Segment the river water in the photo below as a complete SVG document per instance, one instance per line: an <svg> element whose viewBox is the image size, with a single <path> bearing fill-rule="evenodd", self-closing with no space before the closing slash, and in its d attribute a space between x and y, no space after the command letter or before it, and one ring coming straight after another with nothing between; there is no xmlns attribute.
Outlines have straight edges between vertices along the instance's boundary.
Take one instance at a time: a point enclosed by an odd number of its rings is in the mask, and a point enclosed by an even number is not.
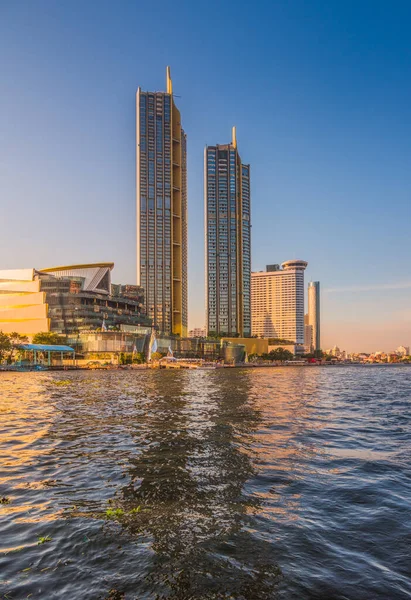
<svg viewBox="0 0 411 600"><path fill-rule="evenodd" d="M348 600L403 600L411 596L411 367L360 367L350 366L317 368L223 369L212 371L110 371L39 373L0 373L0 497L6 498L0 506L0 599L119 599L187 600L225 599Z"/></svg>

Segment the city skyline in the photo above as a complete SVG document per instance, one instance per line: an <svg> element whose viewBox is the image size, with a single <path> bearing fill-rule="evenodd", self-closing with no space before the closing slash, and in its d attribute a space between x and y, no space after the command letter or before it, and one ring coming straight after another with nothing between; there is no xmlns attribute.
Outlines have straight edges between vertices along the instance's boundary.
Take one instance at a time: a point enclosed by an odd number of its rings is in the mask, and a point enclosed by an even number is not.
<svg viewBox="0 0 411 600"><path fill-rule="evenodd" d="M176 93L188 136L190 328L204 325L202 158L203 146L225 137L227 128L236 122L244 155L253 167L253 270L262 269L272 256L303 256L309 261L308 278L322 283L322 346L362 351L408 344L411 337L410 286L407 267L407 224L410 218L408 165L410 124L407 117L410 95L408 72L409 41L405 29L411 10L403 4L394 14L379 7L361 5L354 21L347 6L319 13L319 3L313 3L311 20L301 7L265 7L258 18L229 14L224 7L218 24L207 17L194 29L194 14L187 9L179 16L187 34L177 41L171 32L178 24L172 10L164 5L167 27L162 30L163 37L144 62L138 58L149 43L149 33L142 29L134 36L139 10L124 6L114 11L85 7L81 23L73 7L59 7L47 1L35 9L32 5L2 7L0 46L5 64L1 95L0 194L3 227L0 245L3 269L50 264L51 251L57 265L83 261L114 261L121 281L135 282L134 172L135 118L132 99L139 84L145 89L163 89L164 67L170 63L178 86ZM218 64L218 43L231 17L233 26L247 37L247 47L237 46L240 56ZM146 7L154 19L157 9Z"/></svg>

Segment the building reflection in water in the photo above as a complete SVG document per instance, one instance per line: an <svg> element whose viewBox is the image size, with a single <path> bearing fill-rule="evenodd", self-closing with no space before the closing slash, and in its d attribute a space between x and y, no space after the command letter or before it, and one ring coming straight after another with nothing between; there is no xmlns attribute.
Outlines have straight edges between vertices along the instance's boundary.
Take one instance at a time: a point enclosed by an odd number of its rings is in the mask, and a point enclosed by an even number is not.
<svg viewBox="0 0 411 600"><path fill-rule="evenodd" d="M253 514L260 507L255 495L244 493L244 484L254 474L252 436L260 426L261 414L250 398L250 376L248 372L236 372L236 377L229 378L224 374L197 371L188 373L164 372L153 374L149 400L132 434L140 453L130 460L129 483L117 494L113 504L129 514L131 509L141 506L141 512L124 519L123 523L130 534L148 537L155 553L154 564L150 567L146 583L157 590L161 598L273 598L279 575L272 545L258 537L253 526Z"/></svg>
<svg viewBox="0 0 411 600"><path fill-rule="evenodd" d="M249 490L261 501L259 511L260 527L264 528L263 520L265 520L267 530L279 527L279 523L283 522L285 527L290 521L299 521L302 484L310 478L316 456L322 454L322 447L312 443L316 436L315 432L330 424L325 414L323 419L319 418L316 410L322 384L319 380L322 375L319 369L294 368L260 370L253 373L250 397L255 399L255 407L262 416L260 427L253 437L254 464L257 472L247 483Z"/></svg>

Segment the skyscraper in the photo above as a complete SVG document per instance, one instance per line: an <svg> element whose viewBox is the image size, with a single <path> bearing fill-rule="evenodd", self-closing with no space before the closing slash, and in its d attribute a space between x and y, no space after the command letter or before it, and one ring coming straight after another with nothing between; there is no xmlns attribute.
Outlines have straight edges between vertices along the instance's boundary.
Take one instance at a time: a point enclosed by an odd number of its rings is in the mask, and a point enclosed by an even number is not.
<svg viewBox="0 0 411 600"><path fill-rule="evenodd" d="M139 87L136 96L136 193L137 215L137 284L143 286L145 293L147 313L161 332L177 334L184 338L187 334L187 204L186 135L181 125L180 113L174 102L170 70L167 66L167 92L143 92Z"/></svg>
<svg viewBox="0 0 411 600"><path fill-rule="evenodd" d="M309 282L308 287L308 321L312 328L312 346L314 351L321 349L320 340L320 282Z"/></svg>
<svg viewBox="0 0 411 600"><path fill-rule="evenodd" d="M268 265L266 271L252 273L251 281L252 319L252 334L266 338L283 338L298 344L304 344L304 272L308 263L302 260L292 260L282 263L282 269L277 265Z"/></svg>
<svg viewBox="0 0 411 600"><path fill-rule="evenodd" d="M247 336L251 335L251 317L250 294L251 278L250 217L250 166L242 164L237 147L235 126L232 131L232 140L230 144L205 147L204 163L205 227L206 286L206 324L207 332L215 332L221 334Z"/></svg>

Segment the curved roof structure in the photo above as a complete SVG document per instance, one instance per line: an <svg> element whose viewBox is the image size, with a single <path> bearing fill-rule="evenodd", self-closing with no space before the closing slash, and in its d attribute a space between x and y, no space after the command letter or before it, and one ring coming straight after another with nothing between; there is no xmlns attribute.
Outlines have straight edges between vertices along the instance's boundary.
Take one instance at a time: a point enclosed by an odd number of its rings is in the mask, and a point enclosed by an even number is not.
<svg viewBox="0 0 411 600"><path fill-rule="evenodd" d="M111 271L114 267L114 262L102 262L98 263L80 264L74 265L62 266L40 269L41 272L49 272L64 271L71 270L86 269L100 267L108 267Z"/></svg>
<svg viewBox="0 0 411 600"><path fill-rule="evenodd" d="M93 292L107 294L111 294L111 271L115 264L111 262L109 263L104 263L84 264L64 266L41 269L39 273L49 274L54 277L59 278L80 278L84 280L83 287L83 291Z"/></svg>

